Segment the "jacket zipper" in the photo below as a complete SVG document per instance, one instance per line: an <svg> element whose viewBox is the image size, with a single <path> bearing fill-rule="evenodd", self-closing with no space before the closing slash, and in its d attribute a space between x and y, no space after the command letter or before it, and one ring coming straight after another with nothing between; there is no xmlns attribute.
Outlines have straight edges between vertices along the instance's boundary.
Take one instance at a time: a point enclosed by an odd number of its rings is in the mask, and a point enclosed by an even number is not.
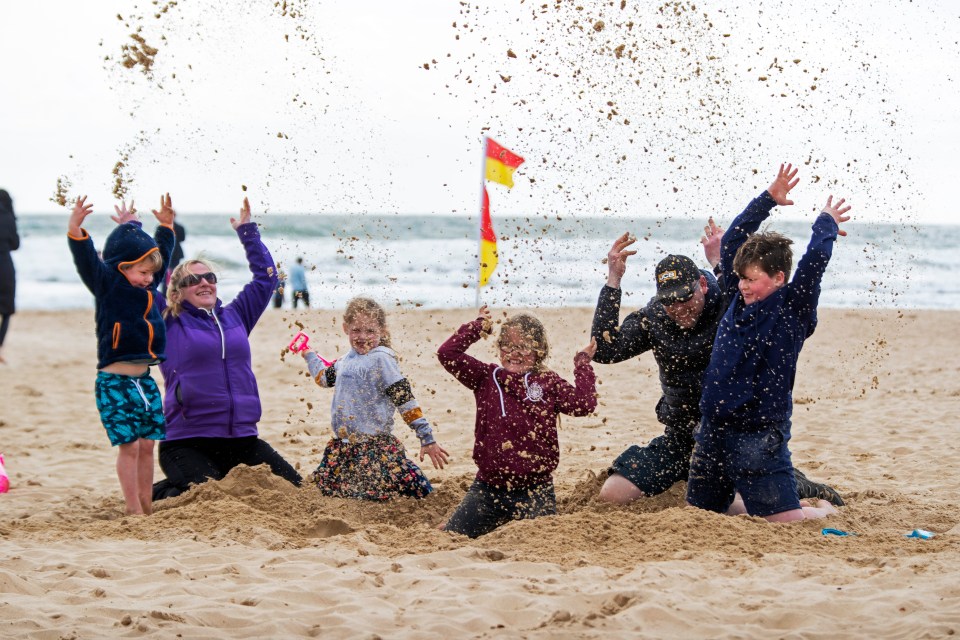
<svg viewBox="0 0 960 640"><path fill-rule="evenodd" d="M228 434L232 437L235 413L235 405L229 378L226 360L225 341L225 335L218 318L215 313L215 310L211 309L208 313L215 323L221 336L221 360L225 384L229 401Z"/></svg>

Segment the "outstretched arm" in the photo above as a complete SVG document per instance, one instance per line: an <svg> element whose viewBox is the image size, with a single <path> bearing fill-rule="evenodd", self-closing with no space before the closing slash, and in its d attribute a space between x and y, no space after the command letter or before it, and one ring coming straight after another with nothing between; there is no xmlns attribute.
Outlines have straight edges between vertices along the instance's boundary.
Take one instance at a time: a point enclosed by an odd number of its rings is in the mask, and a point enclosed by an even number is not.
<svg viewBox="0 0 960 640"><path fill-rule="evenodd" d="M77 199L73 207L68 223L68 242L78 274L86 287L96 296L99 290L99 283L105 268L94 246L92 239L81 227L84 220L92 211L93 205L86 203L86 195Z"/></svg>
<svg viewBox="0 0 960 640"><path fill-rule="evenodd" d="M277 271L273 258L261 239L258 224L252 223L249 201L244 198L240 219L231 218L230 223L238 235L244 247L249 268L253 278L229 305L240 313L248 333L252 330L256 323L267 307L278 285Z"/></svg>
<svg viewBox="0 0 960 640"><path fill-rule="evenodd" d="M626 250L629 246L636 242L636 238L627 232L615 240L607 256L608 275L607 282L607 286L614 288L620 288L622 278L626 270L626 262L628 257L637 254L636 250Z"/></svg>
<svg viewBox="0 0 960 640"><path fill-rule="evenodd" d="M590 344L578 352L574 359L574 386L561 379L557 387L557 410L562 413L575 416L586 416L595 410L597 404L596 379L593 369L590 363L597 346L595 339L591 338Z"/></svg>
<svg viewBox="0 0 960 640"><path fill-rule="evenodd" d="M814 319L821 289L821 280L830 259L837 235L846 233L839 229L839 223L849 220L849 216L844 215L852 208L844 205L846 200L842 199L835 203L830 195L826 205L813 224L813 234L805 252L798 262L794 276L790 284L792 299L800 316Z"/></svg>

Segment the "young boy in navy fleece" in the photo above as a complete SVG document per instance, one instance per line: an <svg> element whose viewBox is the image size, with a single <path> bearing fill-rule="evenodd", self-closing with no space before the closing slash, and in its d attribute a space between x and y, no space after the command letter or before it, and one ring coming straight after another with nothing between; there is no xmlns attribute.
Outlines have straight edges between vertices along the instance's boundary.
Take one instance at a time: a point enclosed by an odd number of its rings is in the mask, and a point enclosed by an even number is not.
<svg viewBox="0 0 960 640"><path fill-rule="evenodd" d="M165 359L165 326L156 302L158 279L155 274L165 272L175 245L173 226L174 212L168 195L161 199L161 211L153 211L160 222L154 240L142 230L133 207L115 207L118 216L111 216L119 225L107 238L100 258L88 233L80 226L94 205L85 203L86 196L79 198L74 205L68 224L69 244L79 276L95 297L98 369L95 387L97 405L103 425L112 445L119 447L116 469L124 497L126 515L143 515L152 513L153 441L165 438L165 423L159 391L148 367Z"/></svg>
<svg viewBox="0 0 960 640"><path fill-rule="evenodd" d="M722 280L728 299L732 300L719 326L709 366L706 370L701 401L702 422L694 434L696 443L691 461L687 495L688 504L705 509L733 514L745 512L778 523L826 516L837 511L827 501L819 500L816 506L802 506L798 499L789 449L793 386L800 349L816 327L821 280L832 253L840 223L849 220L843 198L834 205L832 195L813 225L813 236L792 280L788 282L792 265L791 240L775 232L755 233L775 205L793 205L786 195L798 184L797 170L783 164L769 189L751 202L724 233L721 249ZM733 505L736 492L743 498L743 505Z"/></svg>

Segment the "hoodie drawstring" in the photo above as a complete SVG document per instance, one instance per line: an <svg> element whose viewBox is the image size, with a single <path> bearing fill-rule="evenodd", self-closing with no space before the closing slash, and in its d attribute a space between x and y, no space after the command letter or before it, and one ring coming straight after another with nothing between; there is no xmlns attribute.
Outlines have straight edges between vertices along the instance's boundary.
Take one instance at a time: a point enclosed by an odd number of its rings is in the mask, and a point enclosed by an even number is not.
<svg viewBox="0 0 960 640"><path fill-rule="evenodd" d="M502 390L496 376L497 372L503 368L498 366L493 370L492 376L500 397L501 411L501 416L506 418L505 406L503 394Z"/></svg>

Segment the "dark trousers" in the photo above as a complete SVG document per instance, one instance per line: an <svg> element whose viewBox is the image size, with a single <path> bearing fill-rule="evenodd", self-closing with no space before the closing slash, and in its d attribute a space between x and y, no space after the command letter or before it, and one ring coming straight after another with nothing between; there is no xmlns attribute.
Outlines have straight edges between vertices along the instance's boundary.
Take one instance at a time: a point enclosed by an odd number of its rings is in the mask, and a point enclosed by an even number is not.
<svg viewBox="0 0 960 640"><path fill-rule="evenodd" d="M443 529L473 538L484 535L513 520L530 519L557 513L554 486L551 482L527 488L510 490L492 486L475 479L466 495Z"/></svg>
<svg viewBox="0 0 960 640"><path fill-rule="evenodd" d="M237 438L192 438L160 442L158 460L166 478L153 485L153 500L177 496L189 489L192 484L200 484L209 479L220 480L235 467L241 464L252 466L267 464L275 474L300 487L302 478L295 469L266 442L255 436Z"/></svg>
<svg viewBox="0 0 960 640"><path fill-rule="evenodd" d="M0 346L2 346L4 342L9 326L10 320L10 314L4 314L0 319Z"/></svg>

